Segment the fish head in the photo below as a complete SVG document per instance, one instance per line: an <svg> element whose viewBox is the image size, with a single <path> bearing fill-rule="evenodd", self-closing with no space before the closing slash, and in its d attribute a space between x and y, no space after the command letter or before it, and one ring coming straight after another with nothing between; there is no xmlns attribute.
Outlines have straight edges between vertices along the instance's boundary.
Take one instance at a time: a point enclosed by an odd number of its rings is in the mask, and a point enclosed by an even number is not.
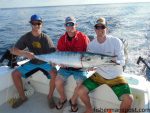
<svg viewBox="0 0 150 113"><path fill-rule="evenodd" d="M90 67L97 67L101 65L109 65L113 63L114 65L114 63L110 61L112 60L116 57L115 56L111 56L99 54L89 53L87 53L81 56L83 57L81 59L83 67L89 68Z"/></svg>

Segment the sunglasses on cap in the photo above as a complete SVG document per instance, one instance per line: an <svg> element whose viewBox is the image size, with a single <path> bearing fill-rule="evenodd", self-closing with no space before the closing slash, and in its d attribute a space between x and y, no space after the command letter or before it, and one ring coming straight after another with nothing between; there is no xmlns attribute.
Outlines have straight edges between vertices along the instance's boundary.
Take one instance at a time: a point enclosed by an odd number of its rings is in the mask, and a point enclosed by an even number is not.
<svg viewBox="0 0 150 113"><path fill-rule="evenodd" d="M96 30L106 29L105 28L107 27L103 25L100 26L96 25L94 26Z"/></svg>
<svg viewBox="0 0 150 113"><path fill-rule="evenodd" d="M43 23L40 22L32 22L30 23L34 26L38 25L39 26Z"/></svg>
<svg viewBox="0 0 150 113"><path fill-rule="evenodd" d="M66 23L65 25L66 27L70 27L71 25L71 27L75 25L74 23L70 22L71 23Z"/></svg>

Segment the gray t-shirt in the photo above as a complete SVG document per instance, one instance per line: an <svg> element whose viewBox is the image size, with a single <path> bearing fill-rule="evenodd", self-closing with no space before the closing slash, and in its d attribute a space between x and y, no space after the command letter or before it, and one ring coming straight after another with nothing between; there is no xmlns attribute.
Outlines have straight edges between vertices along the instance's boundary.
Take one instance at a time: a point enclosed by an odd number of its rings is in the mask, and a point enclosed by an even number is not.
<svg viewBox="0 0 150 113"><path fill-rule="evenodd" d="M37 37L33 36L31 32L29 32L27 33L20 38L15 45L15 47L21 50L25 50L23 49L28 48L29 51L34 53L36 55L44 54L53 52L54 45L52 41L49 36L43 33L41 33L41 35ZM36 59L30 61L35 64L39 64L44 63L39 61L40 60L34 60Z"/></svg>

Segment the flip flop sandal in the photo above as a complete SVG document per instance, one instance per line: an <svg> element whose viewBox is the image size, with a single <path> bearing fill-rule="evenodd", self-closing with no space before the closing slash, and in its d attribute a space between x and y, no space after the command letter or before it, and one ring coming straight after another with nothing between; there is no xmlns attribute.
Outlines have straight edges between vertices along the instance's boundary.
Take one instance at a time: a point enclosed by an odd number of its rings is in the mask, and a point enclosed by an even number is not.
<svg viewBox="0 0 150 113"><path fill-rule="evenodd" d="M29 99L25 98L24 100L20 98L17 99L14 99L12 104L12 108L16 108L20 106Z"/></svg>
<svg viewBox="0 0 150 113"><path fill-rule="evenodd" d="M51 108L55 108L56 105L53 98L49 99L48 98L48 102L49 108L53 109Z"/></svg>
<svg viewBox="0 0 150 113"><path fill-rule="evenodd" d="M78 110L77 104L72 104L71 98L69 101L71 108L71 112L77 112ZM77 109L74 109L75 108Z"/></svg>
<svg viewBox="0 0 150 113"><path fill-rule="evenodd" d="M67 101L67 99L65 99L62 103L59 99L58 105L56 105L56 109L60 110L61 109L62 109L64 105Z"/></svg>

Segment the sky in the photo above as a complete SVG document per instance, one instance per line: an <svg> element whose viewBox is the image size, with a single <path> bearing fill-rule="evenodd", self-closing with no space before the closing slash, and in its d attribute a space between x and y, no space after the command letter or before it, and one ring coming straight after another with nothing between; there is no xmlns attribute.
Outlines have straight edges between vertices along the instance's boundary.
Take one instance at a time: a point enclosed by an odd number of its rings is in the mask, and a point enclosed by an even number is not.
<svg viewBox="0 0 150 113"><path fill-rule="evenodd" d="M22 7L29 7L44 6L50 6L65 5L75 5L90 4L98 4L113 3L123 3L138 2L150 2L150 0L0 0L0 8L7 8Z"/></svg>

